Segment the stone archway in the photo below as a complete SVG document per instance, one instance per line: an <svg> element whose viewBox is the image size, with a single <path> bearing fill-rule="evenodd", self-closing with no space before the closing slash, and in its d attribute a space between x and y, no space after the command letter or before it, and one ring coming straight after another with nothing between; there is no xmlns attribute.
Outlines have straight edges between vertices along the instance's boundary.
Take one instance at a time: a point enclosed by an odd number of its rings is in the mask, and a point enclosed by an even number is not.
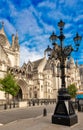
<svg viewBox="0 0 83 130"><path fill-rule="evenodd" d="M27 99L28 99L28 85L26 81L22 79L19 79L17 82L20 88L19 93L18 93L22 100Z"/></svg>
<svg viewBox="0 0 83 130"><path fill-rule="evenodd" d="M38 98L37 91L34 91L34 98Z"/></svg>
<svg viewBox="0 0 83 130"><path fill-rule="evenodd" d="M22 96L22 91L20 87L18 94L15 96L15 100L22 100L23 99Z"/></svg>

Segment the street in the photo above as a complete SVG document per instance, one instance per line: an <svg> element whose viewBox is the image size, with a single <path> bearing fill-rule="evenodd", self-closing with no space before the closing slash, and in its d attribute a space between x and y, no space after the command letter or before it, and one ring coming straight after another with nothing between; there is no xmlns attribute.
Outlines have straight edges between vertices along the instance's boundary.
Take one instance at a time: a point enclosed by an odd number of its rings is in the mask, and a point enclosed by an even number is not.
<svg viewBox="0 0 83 130"><path fill-rule="evenodd" d="M24 108L18 108L5 110L1 110L0 113L0 124L6 124L10 122L22 119L33 118L38 116L43 115L43 109L46 108L48 114L49 113L53 113L54 112L55 104L52 104L48 105L35 106Z"/></svg>

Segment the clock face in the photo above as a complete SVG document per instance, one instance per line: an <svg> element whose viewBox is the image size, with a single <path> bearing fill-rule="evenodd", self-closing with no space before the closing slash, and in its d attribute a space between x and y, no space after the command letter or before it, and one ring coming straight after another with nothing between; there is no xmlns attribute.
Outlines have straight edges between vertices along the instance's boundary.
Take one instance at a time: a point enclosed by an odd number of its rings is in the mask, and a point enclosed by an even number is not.
<svg viewBox="0 0 83 130"><path fill-rule="evenodd" d="M6 39L4 35L0 34L0 44L2 45L6 45Z"/></svg>

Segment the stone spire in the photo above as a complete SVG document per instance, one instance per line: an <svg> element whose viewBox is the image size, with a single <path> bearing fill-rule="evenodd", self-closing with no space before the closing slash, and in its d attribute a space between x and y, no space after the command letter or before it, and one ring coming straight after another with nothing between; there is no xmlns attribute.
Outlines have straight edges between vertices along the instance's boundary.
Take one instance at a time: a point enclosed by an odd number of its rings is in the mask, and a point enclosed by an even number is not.
<svg viewBox="0 0 83 130"><path fill-rule="evenodd" d="M0 33L4 34L4 22L2 20L1 25Z"/></svg>
<svg viewBox="0 0 83 130"><path fill-rule="evenodd" d="M12 34L12 48L14 48L14 44L15 38L14 34Z"/></svg>
<svg viewBox="0 0 83 130"><path fill-rule="evenodd" d="M77 69L79 67L78 62L78 60L76 60L76 64L75 62Z"/></svg>
<svg viewBox="0 0 83 130"><path fill-rule="evenodd" d="M2 30L4 27L4 22L2 20Z"/></svg>
<svg viewBox="0 0 83 130"><path fill-rule="evenodd" d="M18 34L16 30L16 35L15 37L13 33L12 38L12 48L15 50L19 51L19 45L18 38Z"/></svg>

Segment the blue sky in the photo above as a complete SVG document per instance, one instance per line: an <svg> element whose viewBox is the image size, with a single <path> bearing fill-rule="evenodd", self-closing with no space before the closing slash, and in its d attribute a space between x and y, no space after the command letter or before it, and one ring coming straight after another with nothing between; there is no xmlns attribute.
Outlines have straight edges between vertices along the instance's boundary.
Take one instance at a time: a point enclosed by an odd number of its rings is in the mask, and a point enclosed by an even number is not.
<svg viewBox="0 0 83 130"><path fill-rule="evenodd" d="M44 56L44 50L48 47L46 46L51 45L50 40L49 42L49 37L54 30L56 34L59 35L59 30L57 24L60 20L61 19L65 22L64 33L66 37L65 42L64 40L64 45L69 45L70 43L73 47L74 46L73 37L75 36L76 32L79 32L79 35L83 36L83 0L0 0L0 21L4 21L4 28L10 42L11 44L11 35L16 33L16 29L17 30L19 38L20 48L20 62L21 66L25 61L27 64L28 60L34 61L32 60L36 60ZM77 59L79 64L83 64L83 39L82 41L78 52L76 53L73 52L72 56L76 59L75 60Z"/></svg>

